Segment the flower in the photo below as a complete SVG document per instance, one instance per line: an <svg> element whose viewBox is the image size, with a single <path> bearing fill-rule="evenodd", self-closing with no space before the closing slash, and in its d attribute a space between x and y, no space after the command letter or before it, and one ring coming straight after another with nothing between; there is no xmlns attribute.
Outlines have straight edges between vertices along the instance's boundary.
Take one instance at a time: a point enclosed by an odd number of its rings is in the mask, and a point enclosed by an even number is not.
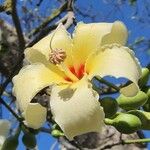
<svg viewBox="0 0 150 150"><path fill-rule="evenodd" d="M10 122L8 120L2 119L0 121L0 149L3 144L6 138L6 137L8 134L10 127Z"/></svg>
<svg viewBox="0 0 150 150"><path fill-rule="evenodd" d="M98 76L102 77L107 76L113 76L117 78L122 77L126 78L133 82L133 83L128 86L121 89L120 92L127 96L134 96L139 90L137 82L141 76L141 68L132 51L128 48L124 46L127 39L127 30L125 26L122 22L117 21L113 23L92 23L90 24L78 23L72 38L61 23L55 31L42 39L33 46L25 50L25 60L31 64L22 68L18 75L13 78L14 87L12 88L17 99L17 102L25 118L26 122L29 127L37 129L46 121L46 115L47 113L46 108L38 103L32 103L31 101L37 93L49 85L51 88L51 94L49 102L53 118L64 132L68 139L73 139L74 136L89 132L95 131L97 132L101 131L103 125L104 115L103 109L98 101L99 97L98 93L93 90L90 81L94 76Z"/></svg>

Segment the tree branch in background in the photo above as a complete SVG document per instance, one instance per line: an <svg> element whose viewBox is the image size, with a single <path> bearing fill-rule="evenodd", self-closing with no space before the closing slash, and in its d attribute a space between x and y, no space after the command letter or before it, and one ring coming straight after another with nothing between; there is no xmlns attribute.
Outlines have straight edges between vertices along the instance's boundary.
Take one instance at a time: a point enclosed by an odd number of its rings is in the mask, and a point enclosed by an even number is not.
<svg viewBox="0 0 150 150"><path fill-rule="evenodd" d="M18 16L16 8L16 0L12 0L11 3L11 7L12 7L11 11L12 19L14 23L16 30L18 38L20 51L20 56L12 72L8 78L6 80L1 86L0 91L0 97L1 97L7 86L11 81L13 77L16 72L21 67L19 67L23 60L23 53L25 46L25 42L21 27L21 26ZM61 21L66 21L66 28L68 28L73 22L74 16L73 11L70 11L74 9L67 9L69 10L67 15L63 18L62 17ZM0 99L1 103L13 114L20 123L22 123L22 118L20 118L6 102L1 98ZM53 26L51 26L52 31L54 29L55 29L60 22L58 22ZM64 4L69 7L72 7L72 3L68 5L66 4L68 3ZM30 46L30 45L31 44L27 45ZM37 40L36 42L38 42Z"/></svg>
<svg viewBox="0 0 150 150"><path fill-rule="evenodd" d="M24 52L23 51L25 47L25 42L22 30L19 18L17 13L16 6L16 0L11 0L12 13L11 11L12 15L12 19L15 26L18 38L19 44L20 52Z"/></svg>
<svg viewBox="0 0 150 150"><path fill-rule="evenodd" d="M4 5L0 5L0 12L6 11L5 10L5 6Z"/></svg>
<svg viewBox="0 0 150 150"><path fill-rule="evenodd" d="M35 5L39 7L43 1L44 0L39 0L39 2Z"/></svg>
<svg viewBox="0 0 150 150"><path fill-rule="evenodd" d="M68 3L72 5L67 5L67 9L68 11L66 15L57 22L54 24L50 26L46 27L39 32L39 34L35 37L37 38L33 39L29 44L28 43L26 47L30 47L32 46L40 40L50 32L56 28L60 23L64 23L63 24L67 30L74 22L75 20L74 11L73 13L72 3L73 2L70 3ZM70 0L68 1L70 2Z"/></svg>
<svg viewBox="0 0 150 150"><path fill-rule="evenodd" d="M20 123L24 123L22 121L24 120L19 116L18 115L5 101L1 98L0 99L0 103L2 103L12 114Z"/></svg>
<svg viewBox="0 0 150 150"><path fill-rule="evenodd" d="M19 67L23 60L22 54L24 50L25 46L24 36L23 35L20 22L18 16L16 8L16 0L11 0L10 2L9 0L9 5L11 5L11 11L12 19L14 23L18 38L20 51L20 56L15 66L14 67L14 68L10 75L2 85L1 84L0 91L0 97L1 97L3 93L5 90L5 89L9 83L10 81L11 83L12 78L16 72L17 70L18 72ZM2 98L0 98L0 102L15 116L18 121L22 122L22 120L15 112Z"/></svg>
<svg viewBox="0 0 150 150"><path fill-rule="evenodd" d="M51 15L46 18L42 23L43 24L40 24L37 28L32 31L31 32L28 36L30 37L35 35L41 30L44 28L52 21L62 13L62 12L66 10L67 6L67 2L64 3L64 4L57 9L53 11Z"/></svg>
<svg viewBox="0 0 150 150"><path fill-rule="evenodd" d="M17 71L18 71L19 67L23 60L23 53L25 46L25 42L21 26L17 12L16 7L16 0L11 0L10 2L9 0L9 5L11 5L11 11L12 19L14 23L14 24L17 34L19 45L20 52L20 56L15 66L14 67L14 68L10 75L2 85L1 84L0 91L0 96L2 95L5 89L9 83L12 79L12 78Z"/></svg>

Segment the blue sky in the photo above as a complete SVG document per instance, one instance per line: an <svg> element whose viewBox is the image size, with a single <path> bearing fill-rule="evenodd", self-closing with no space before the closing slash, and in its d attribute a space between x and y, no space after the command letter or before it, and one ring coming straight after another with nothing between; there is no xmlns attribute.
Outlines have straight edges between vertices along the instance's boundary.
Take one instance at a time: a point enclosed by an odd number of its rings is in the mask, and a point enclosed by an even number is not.
<svg viewBox="0 0 150 150"><path fill-rule="evenodd" d="M142 37L149 38L150 40L150 26L141 24L135 19L132 17L131 16L133 15L134 11L134 7L129 7L129 5L128 3L124 4L126 5L120 6L120 11L118 8L113 14L112 11L112 6L106 3L105 3L101 0L86 0L88 1L77 0L75 5L81 9L85 10L89 8L89 15L94 14L95 14L96 18L95 16L94 22L115 22L113 21L119 20L123 21L127 27L129 31L129 37L128 44L132 43L137 37ZM39 150L48 150L53 143L56 142L56 139L45 133L40 133L37 137L38 147L39 145ZM138 58L140 61L142 66L146 66L150 61L150 56L146 51L141 48L139 48L135 50L135 53ZM41 11L41 12L46 11L48 12L50 10L46 10L55 7L56 3L54 5L53 1L49 2L49 0L44 0L46 1L42 4ZM77 21L82 21L86 23L88 23L93 22L93 20L87 17L83 17L77 14L76 15ZM143 5L143 4L142 0L138 0L139 6L142 11ZM8 112L3 108L4 110L3 112L4 118L9 116ZM25 149L22 143L20 143L18 149L16 150L21 150ZM148 132L144 132L146 136L150 138L150 133ZM56 146L55 149L56 150L58 149L58 146ZM149 148L150 150L150 146L149 144ZM90 9L91 7L91 11Z"/></svg>

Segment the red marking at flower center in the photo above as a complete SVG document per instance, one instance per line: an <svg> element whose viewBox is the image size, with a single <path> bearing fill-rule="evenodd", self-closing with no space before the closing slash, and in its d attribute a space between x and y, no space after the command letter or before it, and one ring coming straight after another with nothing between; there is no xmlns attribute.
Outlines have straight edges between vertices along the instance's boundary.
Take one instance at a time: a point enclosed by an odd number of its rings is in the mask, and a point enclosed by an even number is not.
<svg viewBox="0 0 150 150"><path fill-rule="evenodd" d="M84 72L85 65L83 64L81 64L78 69L75 70L74 66L69 67L69 70L79 79L81 79L84 75L85 70ZM68 77L66 77L65 80L69 81L73 81Z"/></svg>

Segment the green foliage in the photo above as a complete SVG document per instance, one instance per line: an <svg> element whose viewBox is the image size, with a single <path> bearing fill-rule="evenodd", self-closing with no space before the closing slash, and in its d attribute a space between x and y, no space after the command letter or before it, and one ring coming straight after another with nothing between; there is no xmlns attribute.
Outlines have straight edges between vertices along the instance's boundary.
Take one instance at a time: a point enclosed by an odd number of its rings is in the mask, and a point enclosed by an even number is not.
<svg viewBox="0 0 150 150"><path fill-rule="evenodd" d="M120 107L125 110L129 110L138 109L139 107L144 105L148 99L148 98L147 94L141 91L140 91L133 97L127 97L121 94L117 99L117 100L119 107Z"/></svg>
<svg viewBox="0 0 150 150"><path fill-rule="evenodd" d="M118 104L115 99L114 99L110 97L106 97L102 99L101 100L100 102L102 107L103 107L105 115L106 118L113 117L111 116L115 115L118 109Z"/></svg>

